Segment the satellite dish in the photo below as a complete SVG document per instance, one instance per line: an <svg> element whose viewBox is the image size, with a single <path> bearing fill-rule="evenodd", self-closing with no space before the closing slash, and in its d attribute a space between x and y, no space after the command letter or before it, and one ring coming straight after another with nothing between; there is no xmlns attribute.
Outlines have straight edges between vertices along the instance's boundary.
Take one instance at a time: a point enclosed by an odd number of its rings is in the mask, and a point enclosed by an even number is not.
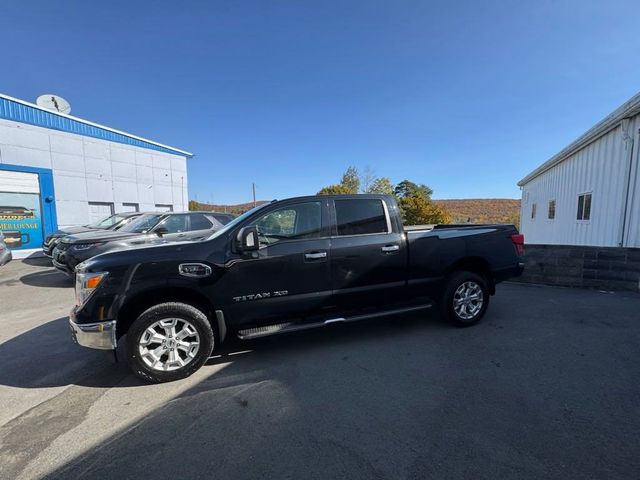
<svg viewBox="0 0 640 480"><path fill-rule="evenodd" d="M63 98L59 96L51 94L45 94L38 97L36 101L37 105L43 108L61 113L68 114L71 112L71 107L69 103Z"/></svg>

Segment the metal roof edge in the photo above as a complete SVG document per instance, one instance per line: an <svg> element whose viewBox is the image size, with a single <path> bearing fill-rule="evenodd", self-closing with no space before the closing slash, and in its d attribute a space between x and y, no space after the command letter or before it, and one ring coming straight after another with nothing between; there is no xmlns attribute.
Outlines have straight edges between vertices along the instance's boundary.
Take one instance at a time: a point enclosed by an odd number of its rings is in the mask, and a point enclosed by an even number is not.
<svg viewBox="0 0 640 480"><path fill-rule="evenodd" d="M540 175L566 159L580 149L596 140L618 126L623 119L637 115L640 111L640 93L638 93L607 116L591 128L558 153L520 180L517 185L521 187L528 183Z"/></svg>
<svg viewBox="0 0 640 480"><path fill-rule="evenodd" d="M56 115L67 119L73 121L88 125L97 128L128 137L136 140L160 147L166 150L172 151L188 157L193 157L194 154L174 147L157 142L119 130L99 124L77 117L67 114L46 109L35 104L0 93L0 98L13 102L48 113L49 114ZM47 128L44 124L43 128Z"/></svg>

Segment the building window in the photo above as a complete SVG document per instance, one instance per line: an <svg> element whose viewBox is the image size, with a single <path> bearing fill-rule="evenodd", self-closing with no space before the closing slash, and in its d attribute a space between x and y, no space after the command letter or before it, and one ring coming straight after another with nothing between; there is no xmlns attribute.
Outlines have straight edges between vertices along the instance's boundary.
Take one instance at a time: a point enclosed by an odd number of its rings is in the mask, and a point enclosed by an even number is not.
<svg viewBox="0 0 640 480"><path fill-rule="evenodd" d="M550 200L548 206L548 219L555 219L556 201L554 200Z"/></svg>
<svg viewBox="0 0 640 480"><path fill-rule="evenodd" d="M138 212L139 210L139 204L137 203L122 203L122 211L125 212Z"/></svg>
<svg viewBox="0 0 640 480"><path fill-rule="evenodd" d="M173 212L173 206L168 204L155 204L155 207L157 211L164 212Z"/></svg>
<svg viewBox="0 0 640 480"><path fill-rule="evenodd" d="M534 203L532 204L531 213L531 219L535 219L536 215L536 206L538 206Z"/></svg>
<svg viewBox="0 0 640 480"><path fill-rule="evenodd" d="M114 207L113 203L101 202L88 202L89 206L89 223L93 223L101 221L114 214Z"/></svg>
<svg viewBox="0 0 640 480"><path fill-rule="evenodd" d="M586 220L590 220L590 215L592 199L592 193L585 193L578 196L577 220L585 221Z"/></svg>

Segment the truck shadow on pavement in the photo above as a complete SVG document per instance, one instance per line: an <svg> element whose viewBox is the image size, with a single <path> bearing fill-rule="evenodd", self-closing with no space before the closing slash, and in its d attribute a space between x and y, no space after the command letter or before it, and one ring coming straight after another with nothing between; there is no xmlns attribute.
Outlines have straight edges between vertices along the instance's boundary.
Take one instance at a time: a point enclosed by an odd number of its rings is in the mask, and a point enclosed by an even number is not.
<svg viewBox="0 0 640 480"><path fill-rule="evenodd" d="M80 449L66 465L46 474L46 478L133 478L125 464L135 456L139 465L164 478L206 478L213 469L205 464L215 456L205 454L209 441L200 442L214 432L218 440L240 434L233 424L253 423L256 412L264 414L261 430L267 426L271 436L286 442L294 439L287 433L288 427L306 407L304 403L333 405L346 381L350 386L345 389L349 398L359 394L357 385L370 385L383 361L394 377L406 384L399 364L412 360L409 342L416 335L427 335L447 328L416 315L373 320L366 325L348 325L272 337L246 342L231 338L193 378L184 381L184 391L168 396L162 404L146 411L133 435L130 451L120 452L120 439L131 427L126 422L97 448ZM33 460L33 452L45 451L57 440L84 422L90 410L105 394L109 387L128 387L142 385L152 390L157 387L140 383L124 367L99 362L99 353L72 346L67 335L66 318L59 318L0 347L0 353L17 359L0 372L0 383L24 388L75 385L16 419L0 430L0 458L10 458L2 478L30 477L28 466ZM157 457L155 449L162 451L175 440L169 456L179 454L186 460L181 473L171 468L177 465L173 461L161 467L171 472L168 476L153 468L165 462L148 459ZM258 435L252 434L244 442L235 437L232 442L241 446L243 456L255 448L256 453L267 451L254 443L266 432L262 431ZM161 438L152 440L152 451L141 450L139 434L151 427L159 430ZM234 461L226 461L219 478L242 478L247 476L233 467ZM143 403L146 393L137 389L125 391L127 402ZM102 450L119 452L113 467L103 465ZM287 478L306 478L299 469L307 462L301 458L295 475ZM337 445L328 445L330 455L344 450ZM345 452L347 467L354 467L351 452ZM362 474L369 478L377 478L371 468L365 468ZM285 478L279 470L275 475L255 478ZM326 478L338 478L330 468ZM187 432L193 432L195 437L183 438ZM230 452L224 451L225 458L233 458ZM372 355L378 359L372 364L369 359ZM191 418L183 426L185 415ZM156 424L161 417L166 423Z"/></svg>
<svg viewBox="0 0 640 480"><path fill-rule="evenodd" d="M45 388L75 385L99 388L128 387L147 384L131 375L122 355L124 352L119 345L118 352L120 359L116 362L112 352L88 349L72 343L67 317L62 317L39 326L0 344L0 358L4 359L0 375L0 385L24 388ZM362 324L336 325L321 329L263 338L250 341L242 341L232 336L217 350L204 366L229 363L240 364L250 358L254 359L263 355L285 354L289 351L322 346L330 348L337 343L352 342L356 343L365 338L373 339L383 336L393 337L394 332L405 332L415 329L433 328L439 323L426 321L424 316L415 315L396 318L384 318L368 321L366 327Z"/></svg>

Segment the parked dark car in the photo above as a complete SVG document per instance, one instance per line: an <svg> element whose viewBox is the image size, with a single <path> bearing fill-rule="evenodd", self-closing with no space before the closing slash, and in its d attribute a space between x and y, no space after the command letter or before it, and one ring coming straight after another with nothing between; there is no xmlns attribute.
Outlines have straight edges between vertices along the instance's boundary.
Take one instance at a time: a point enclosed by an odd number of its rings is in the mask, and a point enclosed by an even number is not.
<svg viewBox="0 0 640 480"><path fill-rule="evenodd" d="M52 258L53 251L60 239L68 235L81 233L98 230L117 230L143 214L139 212L127 212L125 213L117 213L94 223L81 226L76 226L60 229L47 236L44 241L42 246L42 250L45 256Z"/></svg>
<svg viewBox="0 0 640 480"><path fill-rule="evenodd" d="M58 243L53 252L52 260L55 267L69 275L73 275L75 267L82 262L92 257L111 250L130 248L144 244L163 243L178 241L192 241L208 237L217 230L224 226L208 212L188 212L184 213L155 213L142 215L116 231L110 230L94 231L65 236Z"/></svg>
<svg viewBox="0 0 640 480"><path fill-rule="evenodd" d="M6 244L3 233L4 232L0 231L0 266L4 265L9 262L12 258L12 254Z"/></svg>
<svg viewBox="0 0 640 480"><path fill-rule="evenodd" d="M436 300L444 317L457 326L469 326L482 319L497 283L522 272L523 238L513 225L463 225L403 228L395 198L382 195L300 197L262 205L238 217L204 241L164 245L106 253L81 264L76 271L76 302L69 319L74 339L81 345L101 349L116 349L118 340L127 334L127 361L135 374L149 381L162 382L187 377L203 365L214 349L231 333L246 339L386 315L424 310Z"/></svg>

